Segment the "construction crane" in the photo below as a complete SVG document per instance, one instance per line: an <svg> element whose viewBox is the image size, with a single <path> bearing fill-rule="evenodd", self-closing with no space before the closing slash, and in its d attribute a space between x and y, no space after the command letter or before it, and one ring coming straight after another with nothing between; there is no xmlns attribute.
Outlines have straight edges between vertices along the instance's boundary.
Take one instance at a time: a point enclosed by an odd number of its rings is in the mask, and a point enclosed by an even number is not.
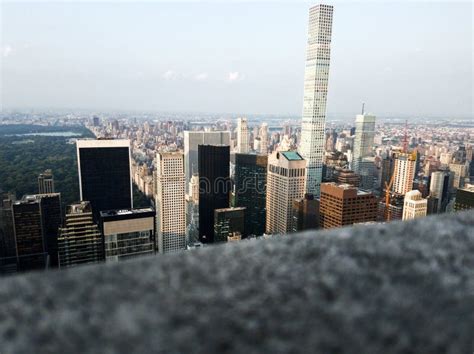
<svg viewBox="0 0 474 354"><path fill-rule="evenodd" d="M394 175L393 173L388 184L385 180L385 216L387 221L390 221L391 219L390 205L391 197L391 190L394 180Z"/></svg>
<svg viewBox="0 0 474 354"><path fill-rule="evenodd" d="M403 143L403 152L406 153L408 152L408 128L407 119L405 122L404 138Z"/></svg>

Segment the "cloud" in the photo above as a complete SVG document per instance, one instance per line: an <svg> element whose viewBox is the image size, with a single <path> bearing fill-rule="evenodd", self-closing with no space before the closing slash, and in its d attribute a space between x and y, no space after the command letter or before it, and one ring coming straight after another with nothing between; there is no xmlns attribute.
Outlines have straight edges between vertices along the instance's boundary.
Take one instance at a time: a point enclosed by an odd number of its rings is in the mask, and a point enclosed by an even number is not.
<svg viewBox="0 0 474 354"><path fill-rule="evenodd" d="M204 72L200 73L194 76L194 79L197 81L203 81L207 80L208 76L208 73Z"/></svg>
<svg viewBox="0 0 474 354"><path fill-rule="evenodd" d="M228 80L229 82L233 82L239 80L240 76L239 72L229 72L228 76Z"/></svg>
<svg viewBox="0 0 474 354"><path fill-rule="evenodd" d="M173 80L177 79L178 76L177 73L172 70L167 70L167 71L163 73L162 77L166 80Z"/></svg>
<svg viewBox="0 0 474 354"><path fill-rule="evenodd" d="M4 58L6 58L12 53L13 49L11 45L6 45L1 48L1 53Z"/></svg>

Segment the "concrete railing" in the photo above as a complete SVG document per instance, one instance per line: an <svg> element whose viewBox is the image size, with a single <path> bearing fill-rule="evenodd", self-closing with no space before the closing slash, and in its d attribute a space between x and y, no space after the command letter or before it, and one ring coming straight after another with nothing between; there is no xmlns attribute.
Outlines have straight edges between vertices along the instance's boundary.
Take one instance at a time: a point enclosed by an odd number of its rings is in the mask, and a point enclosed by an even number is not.
<svg viewBox="0 0 474 354"><path fill-rule="evenodd" d="M251 241L206 248L174 255L147 258L111 265L88 266L60 272L34 273L0 279L0 354L27 353L296 353L473 353L474 343L474 212L423 218L417 221L338 229L333 231L283 236L264 241Z"/></svg>

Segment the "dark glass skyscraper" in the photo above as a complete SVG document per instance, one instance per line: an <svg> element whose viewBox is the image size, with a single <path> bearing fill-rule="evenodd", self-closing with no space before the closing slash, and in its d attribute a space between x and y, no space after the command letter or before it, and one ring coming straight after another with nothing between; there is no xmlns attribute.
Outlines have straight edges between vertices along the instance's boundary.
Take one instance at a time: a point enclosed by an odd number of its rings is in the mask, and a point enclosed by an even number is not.
<svg viewBox="0 0 474 354"><path fill-rule="evenodd" d="M214 242L214 209L229 208L230 179L229 172L230 154L230 150L229 146L204 145L198 145L199 182L199 238L201 242L206 243Z"/></svg>
<svg viewBox="0 0 474 354"><path fill-rule="evenodd" d="M61 199L59 193L52 193L33 196L40 200L42 221L43 236L47 252L49 256L49 265L53 267L58 267L58 245L57 241L58 237L58 229L61 225Z"/></svg>
<svg viewBox="0 0 474 354"><path fill-rule="evenodd" d="M90 201L92 208L95 220L98 220L100 211L119 209L128 209L132 208L132 193L130 155L130 144L129 140L77 140L77 147L78 165L79 173L80 195L81 200L86 201Z"/></svg>
<svg viewBox="0 0 474 354"><path fill-rule="evenodd" d="M235 207L245 207L245 229L244 236L253 235L261 235L265 232L266 216L266 189L267 163L268 159L266 155L236 154L235 157Z"/></svg>
<svg viewBox="0 0 474 354"><path fill-rule="evenodd" d="M57 237L58 229L61 224L61 201L59 192L48 194L26 195L21 201L13 203L13 212L14 230L18 261L18 266L19 270L43 269L46 265L54 267L58 267L57 248Z"/></svg>
<svg viewBox="0 0 474 354"><path fill-rule="evenodd" d="M13 211L14 229L17 253L18 270L23 271L37 269L45 269L47 257L46 248L43 236L41 215L40 200L36 199L18 201L13 204Z"/></svg>

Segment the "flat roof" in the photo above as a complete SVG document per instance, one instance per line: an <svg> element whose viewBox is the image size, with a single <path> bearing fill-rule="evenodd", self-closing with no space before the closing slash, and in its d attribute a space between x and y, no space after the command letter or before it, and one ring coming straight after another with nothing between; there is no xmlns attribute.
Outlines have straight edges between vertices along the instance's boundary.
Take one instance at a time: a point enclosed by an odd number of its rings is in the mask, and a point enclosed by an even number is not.
<svg viewBox="0 0 474 354"><path fill-rule="evenodd" d="M126 139L77 139L76 142L78 148L101 148L122 147L130 147L130 140Z"/></svg>
<svg viewBox="0 0 474 354"><path fill-rule="evenodd" d="M155 212L153 208L149 207L150 208L130 209L124 209L112 210L100 211L100 216L103 217L114 216L133 215L142 214L151 212Z"/></svg>
<svg viewBox="0 0 474 354"><path fill-rule="evenodd" d="M292 161L303 160L303 158L298 152L294 151L283 151L285 152L280 152L287 160Z"/></svg>

